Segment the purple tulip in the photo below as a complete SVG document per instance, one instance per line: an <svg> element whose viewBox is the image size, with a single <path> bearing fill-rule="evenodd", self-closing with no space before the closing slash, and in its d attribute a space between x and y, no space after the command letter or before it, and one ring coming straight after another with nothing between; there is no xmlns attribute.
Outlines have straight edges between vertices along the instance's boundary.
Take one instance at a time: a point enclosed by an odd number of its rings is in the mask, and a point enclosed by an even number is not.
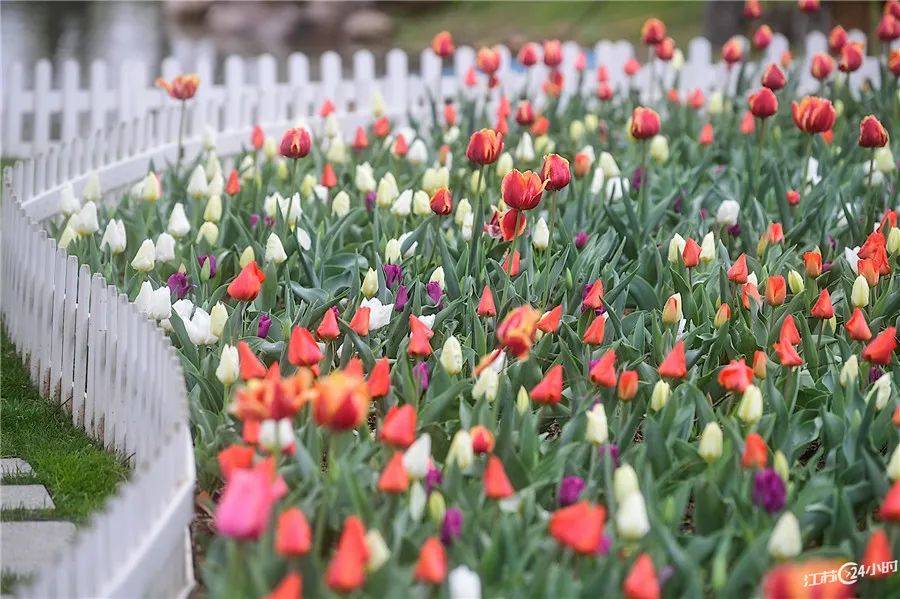
<svg viewBox="0 0 900 599"><path fill-rule="evenodd" d="M271 228L274 226L276 221L274 217L266 216L264 218L264 223L266 227Z"/></svg>
<svg viewBox="0 0 900 599"><path fill-rule="evenodd" d="M441 470L432 463L429 466L424 480L426 492L429 493L443 482L442 474Z"/></svg>
<svg viewBox="0 0 900 599"><path fill-rule="evenodd" d="M634 171L631 177L631 181L630 181L632 188L639 191L644 181L644 167L638 166Z"/></svg>
<svg viewBox="0 0 900 599"><path fill-rule="evenodd" d="M382 268L383 268L385 283L388 288L393 288L395 284L400 282L402 279L403 273L401 265L391 264L384 264Z"/></svg>
<svg viewBox="0 0 900 599"><path fill-rule="evenodd" d="M272 323L272 319L269 315L265 313L261 313L258 323L258 333L257 333L260 338L266 338Z"/></svg>
<svg viewBox="0 0 900 599"><path fill-rule="evenodd" d="M461 510L455 507L452 507L446 510L441 528L441 540L443 544L449 546L461 535L461 530L463 522L463 516Z"/></svg>
<svg viewBox="0 0 900 599"><path fill-rule="evenodd" d="M259 222L260 218L259 214L250 214L248 218L249 224L251 228L255 228Z"/></svg>
<svg viewBox="0 0 900 599"><path fill-rule="evenodd" d="M877 366L873 365L869 371L869 383L871 384L875 383L879 379L880 379L883 374L882 370Z"/></svg>
<svg viewBox="0 0 900 599"><path fill-rule="evenodd" d="M735 224L730 226L726 229L729 234L735 237L739 236L741 232L741 228L739 224Z"/></svg>
<svg viewBox="0 0 900 599"><path fill-rule="evenodd" d="M608 456L612 459L614 466L618 467L620 463L619 460L619 450L616 444L610 443L606 443L608 444L603 444L598 447L598 452L601 458Z"/></svg>
<svg viewBox="0 0 900 599"><path fill-rule="evenodd" d="M775 513L782 509L785 505L786 493L785 483L774 469L770 468L766 468L755 473L752 495L753 502L757 505L764 508L768 513Z"/></svg>
<svg viewBox="0 0 900 599"><path fill-rule="evenodd" d="M209 277L214 279L216 272L216 261L215 257L211 254L207 255L202 255L197 257L198 262L201 269L203 268L208 258L210 264L209 271Z"/></svg>
<svg viewBox="0 0 900 599"><path fill-rule="evenodd" d="M587 242L589 237L586 231L580 231L576 234L574 242L577 249L583 249Z"/></svg>
<svg viewBox="0 0 900 599"><path fill-rule="evenodd" d="M395 294L395 310L399 312L403 311L406 305L409 300L409 293L406 285L400 284Z"/></svg>
<svg viewBox="0 0 900 599"><path fill-rule="evenodd" d="M192 287L190 280L185 272L175 272L167 279L167 284L173 297L174 298L179 300L185 297Z"/></svg>
<svg viewBox="0 0 900 599"><path fill-rule="evenodd" d="M580 477L576 476L567 476L562 479L558 493L558 502L561 507L565 507L573 504L577 502L584 488L585 484L584 480Z"/></svg>
<svg viewBox="0 0 900 599"><path fill-rule="evenodd" d="M423 390L427 390L429 386L429 370L427 364L424 362L419 362L412 370L414 379L417 381Z"/></svg>
<svg viewBox="0 0 900 599"><path fill-rule="evenodd" d="M603 555L607 555L609 553L612 543L612 541L608 534L604 533L599 540L598 545L596 549L596 553Z"/></svg>
<svg viewBox="0 0 900 599"><path fill-rule="evenodd" d="M366 194L364 201L365 205L367 211L371 212L374 210L376 201L376 192L370 192Z"/></svg>
<svg viewBox="0 0 900 599"><path fill-rule="evenodd" d="M440 285L437 281L430 281L426 286L426 293L435 305L439 305L441 301L442 294L443 292Z"/></svg>

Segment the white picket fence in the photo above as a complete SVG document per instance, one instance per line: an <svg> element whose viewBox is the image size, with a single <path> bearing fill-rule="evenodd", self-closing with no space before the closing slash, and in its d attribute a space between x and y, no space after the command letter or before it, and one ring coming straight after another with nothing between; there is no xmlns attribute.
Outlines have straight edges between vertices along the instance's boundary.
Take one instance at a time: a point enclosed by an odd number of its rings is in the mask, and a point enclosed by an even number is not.
<svg viewBox="0 0 900 599"><path fill-rule="evenodd" d="M80 531L75 543L44 568L22 595L30 597L185 597L193 583L189 532L195 473L188 420L186 388L180 361L166 334L141 315L112 285L60 249L41 224L57 216L62 189L70 184L79 197L91 172L96 172L109 199L142 178L152 162L157 168L176 161L179 106L149 85L150 76L140 64L123 67L118 89L107 88L104 64L92 64L89 88L80 87L77 64L66 63L59 88L51 88L53 73L48 61L36 65L34 87L25 90L22 66L14 66L3 84L3 137L5 154L34 155L4 172L4 199L2 209L2 312L6 329L30 368L33 381L44 394L65 406L75 423L101 444L130 458L134 471L108 506ZM346 132L371 119L371 101L376 91L384 97L390 119L401 124L410 113L427 119L432 96L455 94L475 58L472 48L459 48L448 70L428 51L422 53L420 74L409 74L407 55L395 49L387 54L386 76L376 78L374 56L366 51L354 54L352 79L344 79L340 57L328 52L321 58L321 79L310 81L308 59L296 53L287 62L287 81L278 82L275 59L267 55L249 63L235 56L226 60L224 84L212 84L211 64L195 65L202 80L199 93L189 104L187 155L195 155L202 149L201 133L215 131L217 153L226 158L247 146L252 126L260 123L266 134L278 138L286 127L300 119L320 126L316 111L325 98L334 102ZM712 63L710 43L697 38L689 43L686 63L680 75L680 88L710 91L726 82L724 66ZM594 66L607 65L614 85L626 83L621 67L635 51L627 42L599 42L593 49L595 60L580 82L586 90L595 86ZM505 93L517 95L527 83L536 89L545 75L542 66L531 77L510 68L511 54L503 48L503 66L499 73ZM564 44L566 94L573 94L577 80L573 64L580 47ZM765 60L776 60L788 43L776 35ZM824 36L812 33L806 44L809 55L825 48ZM877 78L877 66L870 58L856 78ZM170 59L159 69L167 78L183 70ZM650 71L645 67L635 83L646 88ZM675 73L656 66L670 82Z"/></svg>
<svg viewBox="0 0 900 599"><path fill-rule="evenodd" d="M2 95L3 155L28 157L47 150L53 142L73 140L162 109L170 103L164 92L152 84L159 73L167 79L182 72L198 72L202 83L194 100L189 130L197 135L207 124L223 122L232 129L251 121L268 123L312 115L325 99L331 100L340 112L368 112L376 90L399 115L422 106L432 97L455 94L463 85L463 79L475 60L475 49L461 46L445 66L428 48L419 55L419 72L410 72L410 56L397 48L386 53L382 77L377 75L376 58L370 51L357 51L347 66L335 52L325 52L319 60L319 78L310 78L310 60L299 52L288 57L284 80L280 80L277 60L268 54L252 60L230 55L224 62L223 75L217 82L213 63L208 60L182 65L172 58L164 60L159 70L139 62L125 61L118 70L116 87L109 83L112 73L103 61L94 61L85 74L75 61L66 61L56 73L48 60L38 61L28 79L23 65L17 63L5 68ZM631 56L646 62L646 50L624 42L602 41L587 49L572 42L563 43L565 96L574 92L580 79L584 92L596 87L596 65L606 65L613 85L621 88L628 83L622 67ZM681 90L701 89L705 94L729 84L726 68L706 38L694 38L684 48L686 60L678 81ZM499 74L503 89L513 98L527 85L536 92L546 75L546 66L536 65L530 78L518 67L508 48L499 46L502 58ZM800 68L801 89L814 90L818 86L809 73L808 62L811 55L828 49L824 34L812 31L807 38ZM670 64L657 61L645 64L634 80L637 87L646 90L653 70L670 84L675 80ZM861 69L849 78L852 87L867 79L879 85L878 59L868 56ZM759 61L777 62L789 43L778 33ZM587 53L589 68L579 79L574 68L575 58L582 50ZM850 31L850 39L865 40L862 32Z"/></svg>

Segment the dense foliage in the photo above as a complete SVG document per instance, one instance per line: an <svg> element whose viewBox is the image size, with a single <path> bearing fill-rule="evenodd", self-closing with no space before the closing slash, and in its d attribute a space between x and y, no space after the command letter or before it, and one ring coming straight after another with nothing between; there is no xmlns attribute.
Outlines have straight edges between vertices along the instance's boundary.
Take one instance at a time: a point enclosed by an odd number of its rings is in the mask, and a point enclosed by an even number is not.
<svg viewBox="0 0 900 599"><path fill-rule="evenodd" d="M780 65L757 64L737 40L722 49L733 85L711 95L656 89L642 107L635 90L611 88L601 63L592 94L562 95L559 42L525 45L517 60L526 68L541 59L552 71L537 98L509 97L494 76L500 55L483 48L461 94L419 117L392 114L376 99L372 121L348 137L327 101L318 118L286 132L280 144L257 130L225 170L211 140L200 156L152 172L114 205L100 207L97 181L83 193L86 205L68 197L71 219L60 227L61 243L115 283L173 335L188 379L199 478L218 532L203 565L204 584L213 596L297 596L357 590L372 596L425 596L436 585L442 597L747 596L789 597L827 590L833 596L897 592L897 582L868 567L891 561L900 541L900 457L898 439L896 328L900 311L897 214L896 125L900 116L897 51L880 59L883 86L850 90L846 79L858 50L835 32L833 53L812 61L822 85L812 98L797 93L798 69L786 55ZM836 568L849 560L864 565L856 587L833 582L804 588L804 575ZM661 61L680 60L661 23L650 19L643 37ZM186 77L166 85L169 95L188 102L199 82ZM449 34L440 34L433 49L445 58L454 52ZM592 76L581 57L576 76Z"/></svg>

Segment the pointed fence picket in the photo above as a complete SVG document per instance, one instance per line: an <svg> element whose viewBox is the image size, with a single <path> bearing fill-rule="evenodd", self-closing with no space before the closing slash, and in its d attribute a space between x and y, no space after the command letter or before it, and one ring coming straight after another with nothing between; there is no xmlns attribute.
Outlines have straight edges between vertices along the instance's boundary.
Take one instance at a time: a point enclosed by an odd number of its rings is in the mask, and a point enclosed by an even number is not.
<svg viewBox="0 0 900 599"><path fill-rule="evenodd" d="M443 62L427 49L418 56L419 72L410 71L410 57L400 49L389 50L383 58L384 75L376 75L376 56L366 50L357 51L346 64L336 52L325 52L318 60L318 80L310 79L309 59L299 52L288 56L285 78L279 78L276 59L270 55L249 59L233 56L225 57L221 80L214 78L215 68L207 56L189 65L167 57L154 73L140 61L124 61L119 67L116 87L110 84L110 67L100 60L83 69L73 60L64 61L56 72L49 60L40 60L26 78L26 68L17 62L5 69L2 94L4 155L21 157L43 152L56 142L88 137L116 123L131 122L149 113L164 113L172 103L154 83L156 73L168 79L182 72L197 72L202 82L193 101L187 126L189 135L198 135L208 126L224 121L226 130L237 128L249 120L266 123L312 119L323 100L331 100L339 113L370 113L375 92L381 95L392 112L399 115L421 109L429 97L450 96L462 87L467 72L475 64L475 50L460 46L452 59ZM676 80L671 64L648 58L646 50L622 41L601 41L586 49L571 41L563 44L564 98L580 90L588 94L596 84L596 65L606 65L612 85L619 90L633 84L647 96L659 92L649 86L654 76L670 85ZM677 81L681 91L700 89L706 94L734 82L707 39L693 38L684 46L685 62ZM504 91L514 98L527 87L534 95L547 75L547 68L539 62L528 75L515 61L513 53L504 46L498 46L502 59L498 74ZM828 47L823 33L815 31L808 33L797 67L801 93L816 91L818 84L808 71L812 55ZM862 67L848 78L854 90L868 80L877 87L880 75L877 57L867 56ZM754 72L763 63L777 62L789 45L785 37L777 33L759 61L744 66ZM645 64L630 83L623 71L625 63L632 56ZM575 69L575 60L583 51L588 69L579 75ZM852 40L865 40L864 34L855 29L848 34ZM177 127L177 119L166 121L170 127Z"/></svg>

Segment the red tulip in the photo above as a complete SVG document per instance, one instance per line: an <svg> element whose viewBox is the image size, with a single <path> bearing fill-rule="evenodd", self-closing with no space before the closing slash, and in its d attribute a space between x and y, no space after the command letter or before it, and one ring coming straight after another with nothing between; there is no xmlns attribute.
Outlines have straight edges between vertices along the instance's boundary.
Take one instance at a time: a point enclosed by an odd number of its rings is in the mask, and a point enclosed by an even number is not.
<svg viewBox="0 0 900 599"><path fill-rule="evenodd" d="M430 200L431 211L440 216L444 216L450 214L453 208L451 192L445 187L441 187L435 191Z"/></svg>
<svg viewBox="0 0 900 599"><path fill-rule="evenodd" d="M582 307L596 310L603 307L604 289L602 281L598 278L590 287L582 302Z"/></svg>
<svg viewBox="0 0 900 599"><path fill-rule="evenodd" d="M497 312L494 301L493 295L489 286L485 285L477 307L476 312L479 316L486 317L491 317L496 316Z"/></svg>
<svg viewBox="0 0 900 599"><path fill-rule="evenodd" d="M220 471L224 480L228 480L233 472L238 470L250 468L252 466L255 449L250 446L238 444L232 444L218 453L217 459Z"/></svg>
<svg viewBox="0 0 900 599"><path fill-rule="evenodd" d="M714 131L713 127L711 123L705 123L701 129L698 139L698 144L702 146L708 146L712 144L714 140Z"/></svg>
<svg viewBox="0 0 900 599"><path fill-rule="evenodd" d="M170 83L161 78L157 78L155 84L165 90L170 97L177 100L185 101L192 98L195 94L200 82L199 77L195 74L189 74L185 75L177 75Z"/></svg>
<svg viewBox="0 0 900 599"><path fill-rule="evenodd" d="M779 340L787 342L788 344L795 345L801 343L801 337L791 314L787 314L784 319L780 328L779 336Z"/></svg>
<svg viewBox="0 0 900 599"><path fill-rule="evenodd" d="M349 324L349 328L358 334L359 336L363 337L368 336L370 324L370 317L371 309L366 306L360 306L354 314Z"/></svg>
<svg viewBox="0 0 900 599"><path fill-rule="evenodd" d="M860 566L865 567L869 577L878 579L890 576L890 572L882 571L881 564L889 563L894 561L893 555L888 537L884 529L879 528L870 535Z"/></svg>
<svg viewBox="0 0 900 599"><path fill-rule="evenodd" d="M361 521L355 516L350 516L345 520L343 529L336 551L329 564L326 573L326 583L333 590L340 592L349 592L361 588L365 581L365 567L369 558L369 552L365 540L365 530Z"/></svg>
<svg viewBox="0 0 900 599"><path fill-rule="evenodd" d="M304 157L309 154L311 147L311 138L309 132L305 129L301 127L288 129L283 136L280 145L280 154L287 158L296 159Z"/></svg>
<svg viewBox="0 0 900 599"><path fill-rule="evenodd" d="M513 494L514 490L507 476L503 465L500 459L496 455L491 455L488 459L484 474L483 483L485 495L490 499L503 499Z"/></svg>
<svg viewBox="0 0 900 599"><path fill-rule="evenodd" d="M395 451L393 455L379 477L377 486L380 492L391 494L397 494L405 492L409 485L409 476L403 463L403 452Z"/></svg>
<svg viewBox="0 0 900 599"><path fill-rule="evenodd" d="M541 320L537 324L537 328L545 333L553 333L557 331L560 323L562 312L562 305L560 304L542 316Z"/></svg>
<svg viewBox="0 0 900 599"><path fill-rule="evenodd" d="M763 119L767 118L775 114L778 109L778 100L772 90L766 87L763 87L749 96L748 103L750 111L755 117Z"/></svg>
<svg viewBox="0 0 900 599"><path fill-rule="evenodd" d="M541 317L541 313L527 305L518 307L510 312L499 325L496 334L501 346L509 350L514 356L522 358L527 356L533 342L537 323Z"/></svg>
<svg viewBox="0 0 900 599"><path fill-rule="evenodd" d="M261 378L265 377L267 371L264 365L255 355L245 341L239 341L238 346L241 379L245 381L257 378Z"/></svg>
<svg viewBox="0 0 900 599"><path fill-rule="evenodd" d="M686 377L687 371L684 342L679 340L665 358L658 368L658 372L661 377L665 377L677 379Z"/></svg>
<svg viewBox="0 0 900 599"><path fill-rule="evenodd" d="M743 12L743 16L748 19L758 19L761 15L761 6L759 0L746 0L744 5Z"/></svg>
<svg viewBox="0 0 900 599"><path fill-rule="evenodd" d="M747 282L748 276L748 269L746 260L746 256L743 252L728 270L727 275L730 281L739 284L743 284Z"/></svg>
<svg viewBox="0 0 900 599"><path fill-rule="evenodd" d="M467 158L472 162L481 165L491 164L497 160L503 148L503 140L502 136L492 129L482 129L473 133L470 138L466 153Z"/></svg>
<svg viewBox="0 0 900 599"><path fill-rule="evenodd" d="M318 337L323 340L332 340L337 338L340 334L334 309L329 308L325 312L321 321L316 331Z"/></svg>
<svg viewBox="0 0 900 599"><path fill-rule="evenodd" d="M303 327L295 327L291 334L288 349L288 361L295 366L311 366L316 364L322 359L323 355L309 330Z"/></svg>
<svg viewBox="0 0 900 599"><path fill-rule="evenodd" d="M663 41L666 35L666 26L660 19L654 18L648 18L644 23L642 27L641 34L644 45L655 45Z"/></svg>
<svg viewBox="0 0 900 599"><path fill-rule="evenodd" d="M761 80L761 84L765 87L774 91L778 91L784 87L786 83L786 78L782 70L778 66L777 64L772 63L767 67L762 76Z"/></svg>
<svg viewBox="0 0 900 599"><path fill-rule="evenodd" d="M571 179L571 173L568 160L557 154L550 154L544 158L541 172L541 176L545 183L546 188L552 190L560 190L566 187L569 183Z"/></svg>
<svg viewBox="0 0 900 599"><path fill-rule="evenodd" d="M876 116L872 115L867 115L862 121L860 125L860 132L858 142L859 146L867 148L874 148L883 147L888 143L889 139L888 133Z"/></svg>
<svg viewBox="0 0 900 599"><path fill-rule="evenodd" d="M771 27L763 23L755 32L752 39L753 45L756 50L763 50L767 48L771 42L773 37L773 33Z"/></svg>
<svg viewBox="0 0 900 599"><path fill-rule="evenodd" d="M743 359L733 360L726 366L721 369L718 375L718 381L719 385L728 390L737 393L742 393L753 383L753 370L747 366Z"/></svg>
<svg viewBox="0 0 900 599"><path fill-rule="evenodd" d="M828 36L828 43L829 51L836 56L846 44L848 40L847 31L840 25L836 25L830 32Z"/></svg>
<svg viewBox="0 0 900 599"><path fill-rule="evenodd" d="M890 363L892 355L897 346L896 333L896 327L889 326L872 340L863 350L862 357L866 360L875 364L886 365Z"/></svg>
<svg viewBox="0 0 900 599"><path fill-rule="evenodd" d="M767 455L768 449L766 444L762 437L757 433L751 433L746 436L744 449L742 454L741 463L744 468L765 468L767 461Z"/></svg>
<svg viewBox="0 0 900 599"><path fill-rule="evenodd" d="M560 544L569 547L582 554L592 554L596 552L602 540L606 517L606 511L604 507L584 501L556 510L550 518L549 527L550 533Z"/></svg>
<svg viewBox="0 0 900 599"><path fill-rule="evenodd" d="M275 550L278 554L287 557L304 555L311 549L311 529L305 516L299 508L294 507L286 510L279 517L276 532Z"/></svg>
<svg viewBox="0 0 900 599"><path fill-rule="evenodd" d="M548 40L543 43L543 60L545 65L551 68L557 68L562 62L562 50L560 40Z"/></svg>
<svg viewBox="0 0 900 599"><path fill-rule="evenodd" d="M857 307L845 324L845 329L850 338L859 341L867 341L873 336L868 326L864 315L861 309Z"/></svg>
<svg viewBox="0 0 900 599"><path fill-rule="evenodd" d="M781 275L770 275L767 280L766 287L766 301L772 306L778 306L784 303L787 291L785 278Z"/></svg>
<svg viewBox="0 0 900 599"><path fill-rule="evenodd" d="M822 53L817 53L812 58L810 68L810 72L816 79L823 80L827 78L830 75L834 68L834 61L828 54Z"/></svg>
<svg viewBox="0 0 900 599"><path fill-rule="evenodd" d="M555 405L561 400L563 383L563 366L559 364L550 367L540 382L531 389L530 397L537 403L547 405Z"/></svg>
<svg viewBox="0 0 900 599"><path fill-rule="evenodd" d="M478 52L476 56L476 67L482 72L492 77L499 68L500 64L500 54L493 48L482 47Z"/></svg>
<svg viewBox="0 0 900 599"><path fill-rule="evenodd" d="M624 581L622 590L627 599L659 599L661 591L658 578L650 556L646 553L641 553L630 569L628 575Z"/></svg>
<svg viewBox="0 0 900 599"><path fill-rule="evenodd" d="M376 361L371 371L367 380L367 384L371 397L375 398L386 396L390 391L390 367L388 358L382 357Z"/></svg>
<svg viewBox="0 0 900 599"><path fill-rule="evenodd" d="M257 265L255 261L250 261L232 281L227 288L227 292L230 297L237 300L250 302L256 298L266 277L264 273Z"/></svg>
<svg viewBox="0 0 900 599"><path fill-rule="evenodd" d="M379 439L389 445L405 449L411 445L415 439L415 431L417 418L415 410L413 406L409 404L405 404L402 406L392 406L386 415L379 433Z"/></svg>
<svg viewBox="0 0 900 599"><path fill-rule="evenodd" d="M630 401L636 394L638 389L639 377L637 371L633 370L624 370L620 375L617 387L617 396L620 401Z"/></svg>
<svg viewBox="0 0 900 599"><path fill-rule="evenodd" d="M803 365L803 360L799 355L794 346L784 340L782 340L773 344L773 348L775 349L781 364L786 367L793 367Z"/></svg>
<svg viewBox="0 0 900 599"><path fill-rule="evenodd" d="M864 50L862 44L853 42L847 44L842 48L838 65L839 70L846 73L854 72L861 67L864 57Z"/></svg>
<svg viewBox="0 0 900 599"><path fill-rule="evenodd" d="M302 599L302 576L297 572L288 572L282 579L273 591L264 597L264 599Z"/></svg>
<svg viewBox="0 0 900 599"><path fill-rule="evenodd" d="M792 101L792 117L796 125L801 131L812 134L822 133L831 129L835 123L836 113L831 101L815 96L806 96L798 103Z"/></svg>
<svg viewBox="0 0 900 599"><path fill-rule="evenodd" d="M676 46L674 40L670 37L665 37L660 43L655 46L655 53L658 59L668 62L673 58Z"/></svg>
<svg viewBox="0 0 900 599"><path fill-rule="evenodd" d="M834 315L834 310L830 296L830 295L827 289L823 289L818 298L811 311L811 315L815 318L825 320L832 318Z"/></svg>
<svg viewBox="0 0 900 599"><path fill-rule="evenodd" d="M895 481L891 487L883 500L879 510L879 517L884 520L895 522L900 521L900 481Z"/></svg>
<svg viewBox="0 0 900 599"><path fill-rule="evenodd" d="M601 345L605 335L605 325L606 319L604 315L599 315L594 318L585 331L583 338L583 342L589 345Z"/></svg>
<svg viewBox="0 0 900 599"><path fill-rule="evenodd" d="M435 35L431 43L431 47L435 54L442 59L446 59L453 55L455 48L452 36L448 31L442 31Z"/></svg>
<svg viewBox="0 0 900 599"><path fill-rule="evenodd" d="M447 565L448 559L443 545L438 537L432 536L427 539L421 549L414 573L415 578L420 581L436 585L440 585L445 579L447 575Z"/></svg>
<svg viewBox="0 0 900 599"><path fill-rule="evenodd" d="M612 388L616 386L616 375L615 362L616 358L615 351L610 349L591 367L589 375L592 382L600 386L608 388Z"/></svg>
<svg viewBox="0 0 900 599"><path fill-rule="evenodd" d="M495 437L493 433L483 425L476 425L470 428L469 434L472 440L472 449L478 455L492 453L495 446Z"/></svg>
<svg viewBox="0 0 900 599"><path fill-rule="evenodd" d="M521 47L517 56L517 59L523 66L530 67L537 63L539 56L539 47L535 42L530 42L525 44Z"/></svg>
<svg viewBox="0 0 900 599"><path fill-rule="evenodd" d="M684 265L688 268L696 267L699 263L699 259L701 251L701 247L692 237L688 237L685 243L685 246L682 252L682 258Z"/></svg>
<svg viewBox="0 0 900 599"><path fill-rule="evenodd" d="M660 132L660 117L652 108L636 107L632 112L631 133L632 137L643 140L652 138Z"/></svg>
<svg viewBox="0 0 900 599"><path fill-rule="evenodd" d="M730 66L742 60L743 58L743 45L740 39L736 37L732 37L722 46L722 59Z"/></svg>
<svg viewBox="0 0 900 599"><path fill-rule="evenodd" d="M505 175L501 183L501 194L504 201L510 208L521 211L531 210L539 204L546 183L533 171L527 171L523 172L513 168L509 173Z"/></svg>

